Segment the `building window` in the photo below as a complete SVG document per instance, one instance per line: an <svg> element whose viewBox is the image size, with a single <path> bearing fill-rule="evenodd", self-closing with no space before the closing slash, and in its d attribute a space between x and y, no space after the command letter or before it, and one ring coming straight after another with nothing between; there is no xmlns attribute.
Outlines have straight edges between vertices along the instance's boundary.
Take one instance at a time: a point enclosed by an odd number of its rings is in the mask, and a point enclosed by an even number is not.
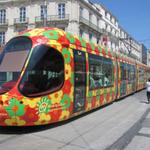
<svg viewBox="0 0 150 150"><path fill-rule="evenodd" d="M107 36L103 36L102 41L103 45L106 46L107 46L108 42L108 37Z"/></svg>
<svg viewBox="0 0 150 150"><path fill-rule="evenodd" d="M97 26L99 27L100 20L101 19L97 18Z"/></svg>
<svg viewBox="0 0 150 150"><path fill-rule="evenodd" d="M100 42L100 37L97 37L97 44L101 43Z"/></svg>
<svg viewBox="0 0 150 150"><path fill-rule="evenodd" d="M80 37L83 37L83 31L84 30L80 29Z"/></svg>
<svg viewBox="0 0 150 150"><path fill-rule="evenodd" d="M83 17L83 9L84 8L80 7L80 17Z"/></svg>
<svg viewBox="0 0 150 150"><path fill-rule="evenodd" d="M60 19L65 18L65 4L63 3L59 4L58 5L58 14Z"/></svg>
<svg viewBox="0 0 150 150"><path fill-rule="evenodd" d="M92 35L93 34L89 33L89 38L90 42L92 39Z"/></svg>
<svg viewBox="0 0 150 150"><path fill-rule="evenodd" d="M106 23L105 28L107 32L108 30L108 25Z"/></svg>
<svg viewBox="0 0 150 150"><path fill-rule="evenodd" d="M117 20L115 23L116 26L118 26Z"/></svg>
<svg viewBox="0 0 150 150"><path fill-rule="evenodd" d="M115 31L115 34L118 38L118 33L119 32Z"/></svg>
<svg viewBox="0 0 150 150"><path fill-rule="evenodd" d="M118 31L114 30L114 35L117 36L117 32ZM121 37L122 37L122 36L121 35Z"/></svg>
<svg viewBox="0 0 150 150"><path fill-rule="evenodd" d="M111 15L110 18L110 22L113 23L113 20Z"/></svg>
<svg viewBox="0 0 150 150"><path fill-rule="evenodd" d="M92 22L92 13L89 13L89 21Z"/></svg>
<svg viewBox="0 0 150 150"><path fill-rule="evenodd" d="M5 32L0 32L0 46L5 44Z"/></svg>
<svg viewBox="0 0 150 150"><path fill-rule="evenodd" d="M110 27L110 32L113 33L113 28Z"/></svg>
<svg viewBox="0 0 150 150"><path fill-rule="evenodd" d="M0 10L0 24L6 23L6 11L7 10L4 9Z"/></svg>
<svg viewBox="0 0 150 150"><path fill-rule="evenodd" d="M47 18L47 5L41 5L41 16L40 14L41 18Z"/></svg>
<svg viewBox="0 0 150 150"><path fill-rule="evenodd" d="M20 10L20 22L25 22L26 20L26 8L25 7L21 7Z"/></svg>
<svg viewBox="0 0 150 150"><path fill-rule="evenodd" d="M105 12L105 18L107 18L107 12Z"/></svg>

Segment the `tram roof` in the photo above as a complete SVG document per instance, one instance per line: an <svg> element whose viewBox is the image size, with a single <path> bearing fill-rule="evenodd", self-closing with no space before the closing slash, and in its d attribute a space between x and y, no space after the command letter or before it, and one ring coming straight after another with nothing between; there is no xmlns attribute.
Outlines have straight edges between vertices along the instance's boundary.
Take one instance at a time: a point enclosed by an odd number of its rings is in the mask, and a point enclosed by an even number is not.
<svg viewBox="0 0 150 150"><path fill-rule="evenodd" d="M107 48L100 45L95 44L75 35L74 35L63 30L56 28L48 27L44 27L42 28L38 28L26 30L20 33L19 35L22 36L27 36L31 38L34 43L41 43L45 44L46 43L51 45L52 44L51 41L55 41L53 43L60 45L60 42L64 47L67 46L68 46L74 49L82 50L82 51L102 56L113 59L115 57L117 57L119 61L129 63L135 63L135 60L122 53L114 52L110 49Z"/></svg>
<svg viewBox="0 0 150 150"><path fill-rule="evenodd" d="M24 31L19 34L20 35L27 36L31 38L33 42L35 41L41 43L47 43L51 44L48 42L55 40L55 44L60 44L60 43L65 46L67 46L67 45L72 48L80 50L94 54L100 55L112 58L113 57L115 56L115 53L111 50L107 48L93 43L85 40L85 39L82 38L67 32L66 32L63 30L56 28L47 27L43 28L37 28Z"/></svg>

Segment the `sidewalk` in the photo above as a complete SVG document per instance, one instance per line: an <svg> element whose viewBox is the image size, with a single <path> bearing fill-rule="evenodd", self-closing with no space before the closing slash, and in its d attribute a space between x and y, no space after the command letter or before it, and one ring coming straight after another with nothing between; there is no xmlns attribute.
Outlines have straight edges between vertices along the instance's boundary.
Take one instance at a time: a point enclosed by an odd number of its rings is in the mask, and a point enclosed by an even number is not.
<svg viewBox="0 0 150 150"><path fill-rule="evenodd" d="M150 150L150 110L149 108L148 113L141 124L141 126L139 130L133 138L131 142L126 148L125 150L134 150L132 149L139 150Z"/></svg>

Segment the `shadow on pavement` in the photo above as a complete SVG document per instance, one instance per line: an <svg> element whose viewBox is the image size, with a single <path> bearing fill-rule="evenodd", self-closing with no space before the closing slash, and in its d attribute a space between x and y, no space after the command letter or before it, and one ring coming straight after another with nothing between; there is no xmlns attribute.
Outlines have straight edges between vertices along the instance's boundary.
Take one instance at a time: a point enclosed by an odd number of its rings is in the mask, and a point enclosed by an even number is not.
<svg viewBox="0 0 150 150"><path fill-rule="evenodd" d="M119 102L123 100L126 97L122 97L124 98L121 98L110 103L95 109L88 112L86 112L78 116L76 116L67 120L59 122L46 125L32 126L26 126L22 127L12 126L13 127L9 126L5 127L0 126L0 134L26 134L37 132L41 132L41 131L50 129L58 127L66 124L76 120L77 119L81 119L79 118L85 117L85 116L97 111L104 108L104 107L108 107L106 106L110 105L115 102ZM149 103L146 101L140 101L140 103L150 104L150 103Z"/></svg>
<svg viewBox="0 0 150 150"><path fill-rule="evenodd" d="M140 103L150 104L149 102L145 101L140 101Z"/></svg>

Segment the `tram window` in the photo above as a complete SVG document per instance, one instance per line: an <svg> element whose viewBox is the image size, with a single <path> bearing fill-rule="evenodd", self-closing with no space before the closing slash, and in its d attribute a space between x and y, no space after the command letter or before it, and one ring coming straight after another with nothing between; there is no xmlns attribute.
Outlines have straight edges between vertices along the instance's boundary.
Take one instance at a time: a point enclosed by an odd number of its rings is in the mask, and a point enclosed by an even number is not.
<svg viewBox="0 0 150 150"><path fill-rule="evenodd" d="M20 72L12 72L13 75L12 76L13 78L11 79L16 80L19 78Z"/></svg>
<svg viewBox="0 0 150 150"><path fill-rule="evenodd" d="M134 80L135 78L135 67L132 65L128 64L127 66L128 76L129 77L127 77L129 82Z"/></svg>
<svg viewBox="0 0 150 150"><path fill-rule="evenodd" d="M10 89L14 87L20 75L20 72L0 72L0 92L1 94L6 92L10 90Z"/></svg>
<svg viewBox="0 0 150 150"><path fill-rule="evenodd" d="M103 87L104 81L103 82L104 78L102 71L102 57L93 55L91 54L89 54L89 80L90 90L98 88Z"/></svg>
<svg viewBox="0 0 150 150"><path fill-rule="evenodd" d="M0 72L0 85L2 85L7 79L6 72Z"/></svg>
<svg viewBox="0 0 150 150"><path fill-rule="evenodd" d="M104 87L108 87L113 85L113 65L112 60L99 56L91 55L90 53L89 58L89 80L90 90L99 88Z"/></svg>
<svg viewBox="0 0 150 150"><path fill-rule="evenodd" d="M43 45L39 45L34 48L28 65L22 80L19 86L20 91L25 95L31 97L44 95L55 91L59 89L62 85L64 81L64 61L62 56L58 51L53 48Z"/></svg>
<svg viewBox="0 0 150 150"><path fill-rule="evenodd" d="M131 77L131 72L132 68L130 67L133 67L129 64L127 64L127 78L129 82L132 80Z"/></svg>
<svg viewBox="0 0 150 150"><path fill-rule="evenodd" d="M4 48L4 49L1 55L0 56L0 94L8 92L10 90L16 85L17 81L18 80L22 70L25 62L27 58L29 52L32 46L32 42L29 38L25 37L16 37L18 38L14 38L9 41Z"/></svg>
<svg viewBox="0 0 150 150"><path fill-rule="evenodd" d="M130 73L131 67L130 69L131 65L129 64L127 64L127 70L126 68L127 72L127 77L128 81L132 80L130 78Z"/></svg>
<svg viewBox="0 0 150 150"><path fill-rule="evenodd" d="M132 80L135 80L136 76L135 78L135 66L132 66L131 76Z"/></svg>
<svg viewBox="0 0 150 150"><path fill-rule="evenodd" d="M30 50L32 46L32 41L27 37L21 36L23 37L18 37L14 38L7 43L4 49L5 52L12 52L17 51Z"/></svg>
<svg viewBox="0 0 150 150"><path fill-rule="evenodd" d="M0 82L5 81L6 81L6 72L0 72Z"/></svg>
<svg viewBox="0 0 150 150"><path fill-rule="evenodd" d="M113 80L113 65L112 60L107 58L103 58L103 67L104 81L104 87L112 86L113 82L114 78Z"/></svg>
<svg viewBox="0 0 150 150"><path fill-rule="evenodd" d="M139 80L140 82L144 82L144 74L145 72L143 68L139 68Z"/></svg>
<svg viewBox="0 0 150 150"><path fill-rule="evenodd" d="M126 64L124 63L120 63L121 76L121 80L126 80L127 78L127 73L126 75L127 69Z"/></svg>

